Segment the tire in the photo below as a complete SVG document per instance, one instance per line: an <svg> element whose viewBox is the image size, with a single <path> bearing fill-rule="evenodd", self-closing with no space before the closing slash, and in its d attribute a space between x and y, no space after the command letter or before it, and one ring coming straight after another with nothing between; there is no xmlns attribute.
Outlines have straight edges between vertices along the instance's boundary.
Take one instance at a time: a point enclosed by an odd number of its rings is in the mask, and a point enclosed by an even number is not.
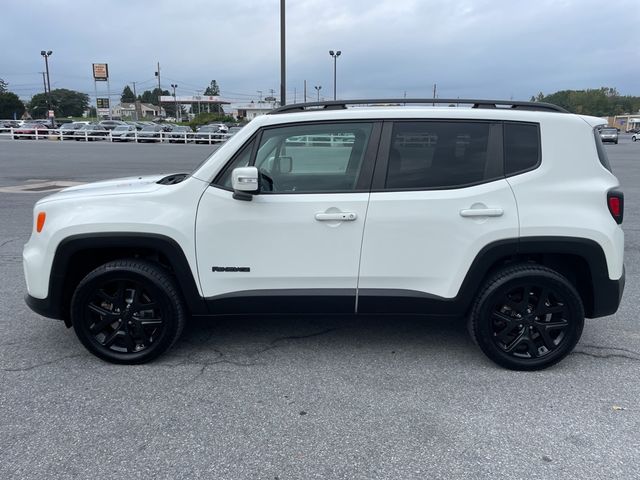
<svg viewBox="0 0 640 480"><path fill-rule="evenodd" d="M508 369L529 371L547 368L559 362L571 352L580 338L584 324L584 308L578 292L566 278L553 270L542 266L524 264L503 269L488 279L481 290L473 305L469 322L470 333L485 355L498 364Z"/></svg>
<svg viewBox="0 0 640 480"><path fill-rule="evenodd" d="M636 142L637 140L636 136L633 136L632 139L633 142Z"/></svg>
<svg viewBox="0 0 640 480"><path fill-rule="evenodd" d="M77 286L71 301L71 320L77 336L82 343L91 353L108 362L120 364L139 364L149 362L167 351L179 338L186 322L186 312L181 296L174 280L163 268L151 262L137 259L123 259L107 263L90 272Z"/></svg>

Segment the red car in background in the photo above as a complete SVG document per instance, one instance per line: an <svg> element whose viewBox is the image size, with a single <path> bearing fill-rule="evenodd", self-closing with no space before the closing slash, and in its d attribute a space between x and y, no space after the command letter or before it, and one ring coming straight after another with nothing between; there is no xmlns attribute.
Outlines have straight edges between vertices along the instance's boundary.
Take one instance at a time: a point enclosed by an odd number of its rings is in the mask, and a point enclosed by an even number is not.
<svg viewBox="0 0 640 480"><path fill-rule="evenodd" d="M28 123L19 128L13 130L13 137L15 140L22 139L31 139L35 138L36 134L39 136L43 136L48 135L49 127L43 123Z"/></svg>

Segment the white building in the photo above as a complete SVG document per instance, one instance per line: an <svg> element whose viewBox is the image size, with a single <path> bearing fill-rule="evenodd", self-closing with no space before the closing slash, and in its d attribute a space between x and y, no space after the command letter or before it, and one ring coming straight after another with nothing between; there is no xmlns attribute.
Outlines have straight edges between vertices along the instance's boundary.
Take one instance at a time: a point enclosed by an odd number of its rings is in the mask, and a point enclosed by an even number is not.
<svg viewBox="0 0 640 480"><path fill-rule="evenodd" d="M249 104L233 106L233 115L240 120L244 120L248 121L252 120L258 116L263 115L274 109L278 107L278 104L274 105L273 103L261 102L256 103L252 102Z"/></svg>
<svg viewBox="0 0 640 480"><path fill-rule="evenodd" d="M152 104L144 103L139 103L140 113L140 118L148 118L165 117L166 113L164 109ZM112 116L121 118L130 117L135 117L136 108L134 103L122 103L115 105L112 109Z"/></svg>

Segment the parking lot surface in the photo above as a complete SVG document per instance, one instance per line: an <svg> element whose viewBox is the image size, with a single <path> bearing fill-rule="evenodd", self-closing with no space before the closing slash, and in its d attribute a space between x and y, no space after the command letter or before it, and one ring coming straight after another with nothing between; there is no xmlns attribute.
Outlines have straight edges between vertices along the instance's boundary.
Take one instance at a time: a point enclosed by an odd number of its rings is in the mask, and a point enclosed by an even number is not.
<svg viewBox="0 0 640 480"><path fill-rule="evenodd" d="M407 317L229 318L191 321L175 348L154 363L140 366L111 366L88 353L61 322L40 317L25 307L21 251L31 231L33 203L44 193L21 193L9 188L54 182L82 182L133 175L190 171L212 151L212 146L60 143L28 141L0 142L0 478L99 478L334 479L413 478L637 479L640 466L640 332L637 315L640 290L640 144L621 134L620 144L605 146L625 194L626 269L627 285L619 313L603 319L587 320L581 342L567 359L546 371L526 373L503 370L489 361L469 339L463 322Z"/></svg>

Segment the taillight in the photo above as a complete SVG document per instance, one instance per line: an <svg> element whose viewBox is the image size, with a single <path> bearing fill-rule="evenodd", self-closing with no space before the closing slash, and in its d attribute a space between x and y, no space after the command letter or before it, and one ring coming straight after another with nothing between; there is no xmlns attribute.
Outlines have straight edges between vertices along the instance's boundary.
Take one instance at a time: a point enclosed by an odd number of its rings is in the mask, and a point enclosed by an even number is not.
<svg viewBox="0 0 640 480"><path fill-rule="evenodd" d="M620 224L623 222L624 204L624 196L622 192L618 191L610 191L607 195L607 202L608 208L612 216L617 223Z"/></svg>

